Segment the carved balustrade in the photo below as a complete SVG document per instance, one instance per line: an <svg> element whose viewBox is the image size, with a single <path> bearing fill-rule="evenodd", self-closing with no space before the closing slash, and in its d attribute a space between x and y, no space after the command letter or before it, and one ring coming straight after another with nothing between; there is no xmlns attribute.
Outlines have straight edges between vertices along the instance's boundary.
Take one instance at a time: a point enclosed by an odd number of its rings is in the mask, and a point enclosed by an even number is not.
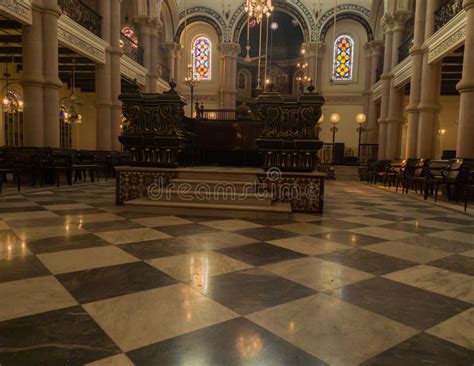
<svg viewBox="0 0 474 366"><path fill-rule="evenodd" d="M398 50L398 62L400 63L408 57L410 53L410 49L411 49L414 43L414 38L413 34L409 34L408 36L403 42L400 46Z"/></svg>
<svg viewBox="0 0 474 366"><path fill-rule="evenodd" d="M464 0L442 0L440 6L436 12L435 10L435 31L437 31L443 27L447 23L458 13L463 10L462 4Z"/></svg>
<svg viewBox="0 0 474 366"><path fill-rule="evenodd" d="M79 0L58 0L58 4L62 10L62 12L77 23L97 36L101 37L101 27L102 17L93 10Z"/></svg>
<svg viewBox="0 0 474 366"><path fill-rule="evenodd" d="M143 56L144 52L142 48L135 42L131 39L122 33L121 32L120 39L120 45L122 49L124 52L124 54L134 61L140 64L141 65L143 65L143 60L144 60Z"/></svg>

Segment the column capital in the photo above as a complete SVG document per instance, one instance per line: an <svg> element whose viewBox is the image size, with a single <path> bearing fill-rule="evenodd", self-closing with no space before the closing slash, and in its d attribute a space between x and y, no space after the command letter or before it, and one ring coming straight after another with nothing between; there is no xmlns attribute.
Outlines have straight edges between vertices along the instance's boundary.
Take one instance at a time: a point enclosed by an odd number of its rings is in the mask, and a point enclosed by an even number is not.
<svg viewBox="0 0 474 366"><path fill-rule="evenodd" d="M376 56L381 55L384 46L384 42L380 40L374 40L368 42L364 44L364 48L369 56Z"/></svg>
<svg viewBox="0 0 474 366"><path fill-rule="evenodd" d="M389 14L387 13L382 17L380 22L381 22L382 29L383 29L385 33L391 33L393 30L393 14Z"/></svg>
<svg viewBox="0 0 474 366"><path fill-rule="evenodd" d="M399 11L401 12L395 12L392 19L393 21L393 31L396 32L404 32L405 30L405 25L408 20L412 17L412 14L408 12L404 11Z"/></svg>
<svg viewBox="0 0 474 366"><path fill-rule="evenodd" d="M239 43L235 43L232 42L228 43L223 43L221 46L222 52L223 50L224 55L232 57L237 57L241 50L240 44Z"/></svg>

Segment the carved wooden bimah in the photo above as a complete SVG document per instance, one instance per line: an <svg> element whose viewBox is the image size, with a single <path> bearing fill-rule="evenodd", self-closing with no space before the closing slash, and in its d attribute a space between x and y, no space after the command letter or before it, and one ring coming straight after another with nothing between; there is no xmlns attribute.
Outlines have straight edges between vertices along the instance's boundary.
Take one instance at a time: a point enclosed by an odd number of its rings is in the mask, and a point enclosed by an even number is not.
<svg viewBox="0 0 474 366"><path fill-rule="evenodd" d="M278 93L270 91L260 95L257 99L258 117L265 125L262 133L256 142L262 156L263 169L278 168L283 171L313 171L318 163L318 151L323 146L323 142L319 141L319 137L315 127L321 115L321 108L324 103L324 97L314 92L314 87L310 86L307 92L298 97L284 96Z"/></svg>
<svg viewBox="0 0 474 366"><path fill-rule="evenodd" d="M125 148L130 154L130 164L136 166L167 167L174 167L185 165L189 162L192 143L192 135L188 129L187 123L189 119L184 116L184 109L185 103L183 99L174 89L177 84L170 82L170 90L161 94L134 92L121 94L119 98L123 104L122 109L124 118L128 121L128 125L119 139Z"/></svg>

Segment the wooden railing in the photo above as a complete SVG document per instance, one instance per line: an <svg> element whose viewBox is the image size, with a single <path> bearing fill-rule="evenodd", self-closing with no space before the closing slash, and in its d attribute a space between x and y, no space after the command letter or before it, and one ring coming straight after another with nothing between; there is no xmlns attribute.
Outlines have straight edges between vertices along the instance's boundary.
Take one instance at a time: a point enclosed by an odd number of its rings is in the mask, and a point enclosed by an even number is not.
<svg viewBox="0 0 474 366"><path fill-rule="evenodd" d="M235 109L205 109L201 107L197 108L196 107L197 115L197 119L201 119L221 121L235 121L237 118Z"/></svg>
<svg viewBox="0 0 474 366"><path fill-rule="evenodd" d="M120 45L124 52L124 54L136 62L142 65L143 65L143 55L144 51L143 50L139 45L122 33L120 35Z"/></svg>
<svg viewBox="0 0 474 366"><path fill-rule="evenodd" d="M93 10L79 0L58 0L58 4L62 10L62 12L77 23L96 35L101 37L101 25L102 17Z"/></svg>
<svg viewBox="0 0 474 366"><path fill-rule="evenodd" d="M435 12L435 22L434 20L435 31L437 31L443 27L447 23L457 14L463 10L462 4L464 0L442 0L439 8Z"/></svg>

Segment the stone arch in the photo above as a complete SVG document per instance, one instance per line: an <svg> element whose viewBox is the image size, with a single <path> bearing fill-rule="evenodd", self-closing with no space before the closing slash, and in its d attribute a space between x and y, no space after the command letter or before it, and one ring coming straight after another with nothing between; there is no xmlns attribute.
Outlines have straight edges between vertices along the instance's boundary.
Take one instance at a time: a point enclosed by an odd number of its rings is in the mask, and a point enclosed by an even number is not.
<svg viewBox="0 0 474 366"><path fill-rule="evenodd" d="M218 35L219 43L221 43L223 38L223 31L220 25L212 18L208 16L202 15L195 15L190 17L189 17L186 22L188 26L192 24L197 22L201 22L206 23L213 27L217 34ZM180 39L185 27L185 22L183 21L182 20L175 34L174 41L179 44L180 40Z"/></svg>
<svg viewBox="0 0 474 366"><path fill-rule="evenodd" d="M363 26L367 34L367 39L369 42L374 40L374 33L370 24L366 17L370 14L370 11L362 6L351 4L345 4L337 7L338 12L336 16L336 22L343 20L351 20ZM334 24L334 9L332 9L323 14L323 15L318 22L319 30L319 40L323 42L326 37L326 34L331 26Z"/></svg>
<svg viewBox="0 0 474 366"><path fill-rule="evenodd" d="M317 36L317 25L310 10L305 6L301 0L292 0L288 1L278 0L273 2L275 9L285 12L297 19L301 26L304 36L304 41L307 42L316 40ZM246 22L247 16L245 12L245 4L242 4L234 13L231 18L229 24L228 41L237 42L239 41L240 34Z"/></svg>

